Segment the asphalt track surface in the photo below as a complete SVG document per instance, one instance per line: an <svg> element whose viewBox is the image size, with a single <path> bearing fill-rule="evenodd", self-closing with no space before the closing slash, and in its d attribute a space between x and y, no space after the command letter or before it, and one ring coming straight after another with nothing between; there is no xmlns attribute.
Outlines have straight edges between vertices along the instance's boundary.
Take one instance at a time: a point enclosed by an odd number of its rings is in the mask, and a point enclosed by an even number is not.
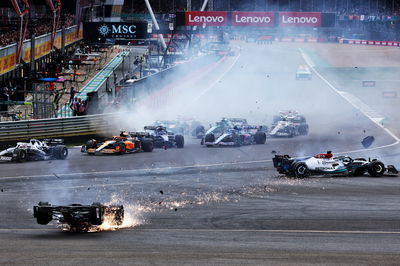
<svg viewBox="0 0 400 266"><path fill-rule="evenodd" d="M310 135L289 139L268 139L267 144L229 148L207 148L199 145L199 140L187 138L185 149L157 150L153 152L120 156L90 156L81 154L79 148L71 148L68 160L0 164L0 212L0 264L103 264L212 265L268 264L272 265L329 264L397 265L400 255L400 218L399 179L395 177L372 178L368 176L354 178L336 177L312 177L305 179L291 179L277 175L271 163L274 152L296 156L310 155L328 150L357 157L377 157L398 167L399 147L397 141L343 99L316 76L310 81L294 81L294 74L298 64L305 64L296 45L276 44L269 46L250 44L242 48L240 57L228 59L214 74L219 80L204 79L202 93L192 105L192 112L200 112L206 102L212 106L225 106L215 110L215 121L222 116L243 116L258 121L264 120L260 114L270 113L274 110L293 108L305 113L310 125ZM124 204L127 216L123 227L118 230L76 234L63 232L53 224L45 226L38 225L32 216L32 206L39 201L48 201L53 204L116 202ZM359 141L366 135L374 135L376 140L369 150L363 150Z"/></svg>

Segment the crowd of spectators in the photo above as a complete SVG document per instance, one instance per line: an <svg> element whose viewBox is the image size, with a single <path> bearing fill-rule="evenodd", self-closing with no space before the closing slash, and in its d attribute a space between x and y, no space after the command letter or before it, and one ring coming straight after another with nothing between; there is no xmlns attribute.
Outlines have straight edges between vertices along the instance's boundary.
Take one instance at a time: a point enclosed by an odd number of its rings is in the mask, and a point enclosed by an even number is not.
<svg viewBox="0 0 400 266"><path fill-rule="evenodd" d="M52 30L52 19L44 17L39 19L35 19L29 22L30 26L28 27L27 32L25 38L29 38L30 34L33 33L37 36L50 33ZM17 29L8 30L1 32L0 30L0 48L17 42L18 38ZM74 25L74 19L75 19L73 14L66 14L61 17L58 27L59 30L63 26L68 27ZM12 24L15 25L15 23Z"/></svg>
<svg viewBox="0 0 400 266"><path fill-rule="evenodd" d="M311 11L320 12L333 12L339 15L354 15L393 16L400 15L400 3L396 0L392 3L388 0L367 1L361 0L272 0L250 0L246 1L238 0L214 0L212 4L213 10L218 11L294 11L307 12ZM150 0L151 5L155 13L174 13L178 11L186 11L187 7L187 0L182 0L164 1ZM149 13L144 1L133 1L126 1L122 11L124 14L143 13ZM202 0L191 0L191 10L199 10L204 1ZM209 10L211 6L210 1L205 10Z"/></svg>

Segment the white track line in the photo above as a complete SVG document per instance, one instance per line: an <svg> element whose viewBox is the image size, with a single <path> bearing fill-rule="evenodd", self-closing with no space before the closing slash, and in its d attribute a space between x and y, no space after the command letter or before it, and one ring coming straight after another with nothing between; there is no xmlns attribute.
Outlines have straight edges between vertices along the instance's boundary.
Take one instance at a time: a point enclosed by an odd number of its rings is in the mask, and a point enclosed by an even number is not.
<svg viewBox="0 0 400 266"><path fill-rule="evenodd" d="M268 162L272 162L272 158L268 160L247 161L233 162L229 162L209 164L201 164L182 166L176 166L156 168L144 168L125 170L120 170L98 171L84 172L70 173L62 174L56 173L56 175L60 177L64 177L80 175L108 174L117 173L127 173L141 171L148 171L150 172L170 170L177 170L195 168L213 167L218 166L223 166L243 164L263 163ZM11 179L21 178L25 178L30 179L28 178L45 177L55 177L55 174L45 174L43 175L17 176L1 177L0 179L1 181Z"/></svg>
<svg viewBox="0 0 400 266"><path fill-rule="evenodd" d="M226 233L281 233L310 234L356 234L363 235L361 234L386 235L400 235L400 231L363 231L357 230L353 231L339 230L290 230L278 229L274 230L254 229L167 229L169 228L163 229L144 229L132 227L133 228L125 228L117 229L114 233L117 231L121 231L152 232L202 232L206 233L208 232L213 233L217 232ZM9 233L13 231L61 231L57 228L7 228L0 228L0 233ZM96 233L101 233L100 231Z"/></svg>
<svg viewBox="0 0 400 266"><path fill-rule="evenodd" d="M319 78L323 81L335 92L344 99L356 109L366 116L369 119L374 123L381 128L389 135L395 140L395 142L391 144L378 147L370 149L362 149L358 151L364 151L376 149L384 148L396 145L400 143L400 139L392 132L377 121L376 117L373 117L359 106L353 101L348 97L346 97L346 92L343 92L337 89L315 69L315 66L311 59L300 47L299 50L302 56L307 64ZM369 107L370 111L371 110L373 109ZM356 151L351 151L354 152Z"/></svg>

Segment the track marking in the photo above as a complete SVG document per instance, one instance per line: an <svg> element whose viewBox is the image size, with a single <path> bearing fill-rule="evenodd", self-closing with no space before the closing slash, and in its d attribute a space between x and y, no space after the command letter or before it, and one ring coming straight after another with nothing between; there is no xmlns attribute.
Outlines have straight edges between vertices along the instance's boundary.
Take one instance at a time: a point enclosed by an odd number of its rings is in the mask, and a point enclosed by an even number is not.
<svg viewBox="0 0 400 266"><path fill-rule="evenodd" d="M380 235L400 235L400 231L363 231L329 230L278 230L248 229L151 229L129 228L123 228L112 231L113 233L126 231L149 232L209 232L213 233L218 232L225 233L223 232L230 233L283 233L306 234L341 234ZM14 231L61 231L57 228L19 228L0 228L0 233ZM101 233L100 231L95 233ZM102 231L105 232L110 232L108 231Z"/></svg>
<svg viewBox="0 0 400 266"><path fill-rule="evenodd" d="M335 87L326 79L315 69L315 65L305 52L300 48L298 48L303 58L307 64L319 78L327 84L331 89L348 102L352 106L363 114L375 124L381 128L389 135L395 140L395 142L391 144L382 146L381 147L371 148L374 149L390 147L396 145L400 143L400 139L392 132L387 128L386 128L381 124L373 117L372 117L361 108L348 98L345 93L347 93L339 90ZM361 149L363 151L370 150L372 149Z"/></svg>
<svg viewBox="0 0 400 266"><path fill-rule="evenodd" d="M125 172L127 173L131 172L144 171L149 171L153 172L155 171L170 170L174 170L194 168L212 167L219 166L233 165L244 164L263 163L268 162L272 162L272 158L267 160L248 161L234 162L229 162L209 164L201 164L182 166L176 166L156 168L142 168L127 170L121 170L99 171L86 172L66 173L65 174L57 173L58 177L68 176L85 175L102 174L121 173ZM0 181L19 178L26 178L28 179L38 177L55 177L54 174L45 174L43 175L20 176L2 177L1 176Z"/></svg>
<svg viewBox="0 0 400 266"><path fill-rule="evenodd" d="M236 57L232 64L228 67L228 69L221 74L216 80L202 91L192 102L193 103L197 102L200 98L204 96L204 94L205 94L210 90L230 71L237 62L241 55L241 53L239 53Z"/></svg>

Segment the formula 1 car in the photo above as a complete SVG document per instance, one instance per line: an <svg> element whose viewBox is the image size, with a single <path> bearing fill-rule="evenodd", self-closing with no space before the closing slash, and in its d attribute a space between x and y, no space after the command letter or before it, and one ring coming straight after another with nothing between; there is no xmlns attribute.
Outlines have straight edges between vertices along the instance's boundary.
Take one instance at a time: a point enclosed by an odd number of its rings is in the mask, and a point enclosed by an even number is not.
<svg viewBox="0 0 400 266"><path fill-rule="evenodd" d="M46 139L42 140L32 139L27 142L18 142L15 147L9 148L0 152L0 161L9 161L24 162L30 160L43 160L60 159L62 160L67 158L68 154L68 150L64 143L62 139Z"/></svg>
<svg viewBox="0 0 400 266"><path fill-rule="evenodd" d="M310 69L307 65L300 65L297 70L296 73L296 80L305 79L311 80L312 78L312 73Z"/></svg>
<svg viewBox="0 0 400 266"><path fill-rule="evenodd" d="M269 136L274 137L288 137L290 138L295 136L304 135L308 135L309 127L304 116L299 114L297 111L290 110L288 111L281 111L278 116L274 116L273 123L271 127L270 126Z"/></svg>
<svg viewBox="0 0 400 266"><path fill-rule="evenodd" d="M248 125L246 119L230 118L231 119L223 118L221 121L216 123L216 126L211 127L206 133L201 143L208 147L217 146L237 146L255 144L265 144L266 138L267 126L254 126Z"/></svg>
<svg viewBox="0 0 400 266"><path fill-rule="evenodd" d="M33 215L36 219L38 224L45 225L52 221L53 219L62 225L63 229L74 232L86 232L93 228L102 224L106 220L111 226L118 226L122 225L124 218L124 209L122 205L111 205L107 206L100 203L96 202L91 205L72 204L70 205L51 205L47 202L40 202L35 206L33 208Z"/></svg>
<svg viewBox="0 0 400 266"><path fill-rule="evenodd" d="M381 177L386 173L388 174L397 175L398 173L397 169L392 165L387 165L387 167L380 161L376 159L370 160L371 159L359 158L353 159L348 156L343 156L333 157L332 153L329 151L327 153L319 154L312 157L308 157L299 159L294 159L287 155L276 155L273 159L273 164L274 166L280 174L301 178L313 175L330 175L353 176L360 176L368 172L370 176L377 177Z"/></svg>
<svg viewBox="0 0 400 266"><path fill-rule="evenodd" d="M183 148L184 146L184 136L179 134L176 135L172 132L167 131L166 127L162 126L145 126L144 129L148 136L152 139L154 143L154 147L159 148L165 148L163 149L174 147L179 148Z"/></svg>
<svg viewBox="0 0 400 266"><path fill-rule="evenodd" d="M115 154L122 155L126 153L147 152L152 152L154 147L153 141L148 133L141 132L121 132L120 136L113 136L112 139L103 142L99 142L94 139L87 141L86 145L82 145L81 152L85 152L90 155L101 154Z"/></svg>
<svg viewBox="0 0 400 266"><path fill-rule="evenodd" d="M200 122L193 119L187 118L179 118L176 120L157 120L154 124L154 126L163 126L165 127L167 131L182 135L187 136L191 135L198 138L202 138L205 134L205 130L204 126L202 126Z"/></svg>

